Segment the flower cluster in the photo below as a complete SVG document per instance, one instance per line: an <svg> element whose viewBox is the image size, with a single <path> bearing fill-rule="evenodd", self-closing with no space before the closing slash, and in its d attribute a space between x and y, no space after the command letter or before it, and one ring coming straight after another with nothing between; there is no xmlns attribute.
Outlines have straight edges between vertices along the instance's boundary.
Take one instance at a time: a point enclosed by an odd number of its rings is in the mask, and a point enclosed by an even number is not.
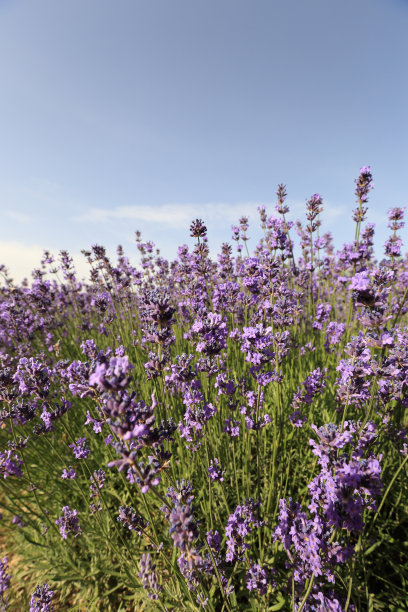
<svg viewBox="0 0 408 612"><path fill-rule="evenodd" d="M252 533L253 529L262 526L263 522L259 516L259 510L261 505L261 501L256 501L252 499L248 499L242 506L237 506L233 514L229 516L225 530L227 538L227 546L228 550L226 554L226 560L231 562L237 559L239 560L243 558L246 552L250 549L250 545L246 539Z"/></svg>
<svg viewBox="0 0 408 612"><path fill-rule="evenodd" d="M30 601L30 612L51 612L55 609L51 603L54 595L54 591L49 587L47 583L43 583L42 586L37 585L35 590L32 594Z"/></svg>
<svg viewBox="0 0 408 612"><path fill-rule="evenodd" d="M149 608L273 609L314 610L402 609L408 556L400 541L408 502L404 478L408 459L408 297L408 260L402 250L405 208L396 206L388 212L390 234L382 261L374 258L374 225L364 223L372 181L371 167L363 166L356 180L355 238L336 252L331 233L321 231L323 199L317 192L307 200L305 223L289 217L286 185L277 186L275 207L259 206L262 236L250 249L254 235L251 216L241 216L231 230L235 248L225 241L213 258L204 221L195 218L189 227L193 246L181 245L173 262L163 258L155 244L135 235L141 265L134 267L119 245L115 261L98 243L83 252L91 267L89 281L78 281L71 256L64 250L56 257L46 251L31 281L15 284L0 264L0 473L3 530L24 562L34 548L39 567L50 568L58 559L58 572L50 571L31 595L30 611L50 611L57 606L51 585L61 584L60 599L69 591L70 603L115 610L129 604ZM17 606L6 556L0 562L0 608ZM387 573L387 582L375 580L380 572Z"/></svg>
<svg viewBox="0 0 408 612"><path fill-rule="evenodd" d="M71 510L69 506L64 506L62 509L63 514L54 522L59 526L60 533L63 539L67 539L68 535L72 534L76 537L82 534L81 528L78 521L78 510Z"/></svg>
<svg viewBox="0 0 408 612"><path fill-rule="evenodd" d="M7 603L6 599L5 594L10 585L11 575L8 571L9 570L8 561L8 557L6 556L0 560L0 603L6 607Z"/></svg>

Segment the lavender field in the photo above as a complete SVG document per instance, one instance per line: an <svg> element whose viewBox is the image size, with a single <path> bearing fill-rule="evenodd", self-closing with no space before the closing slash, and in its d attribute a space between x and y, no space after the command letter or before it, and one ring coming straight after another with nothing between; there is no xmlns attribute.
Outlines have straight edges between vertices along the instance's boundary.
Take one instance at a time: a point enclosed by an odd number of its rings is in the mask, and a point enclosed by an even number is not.
<svg viewBox="0 0 408 612"><path fill-rule="evenodd" d="M336 252L330 235L319 232L325 201L316 193L305 202L306 222L289 223L286 187L278 185L276 210L257 210L264 238L251 250L249 219L241 218L215 259L210 257L205 220L192 220L190 231L195 247L180 246L176 261L165 261L153 245L135 233L141 264L134 268L120 246L113 262L97 244L83 252L89 263L89 281L79 282L69 254L62 250L56 259L47 251L29 283L15 284L3 265L0 292L0 482L0 609L19 611L235 611L402 611L408 609L408 457L407 434L408 380L408 258L402 254L404 208L389 209L389 235L380 261L373 256L374 230L367 211L372 179L370 167L363 167L355 183L356 208L349 217L350 243Z"/></svg>

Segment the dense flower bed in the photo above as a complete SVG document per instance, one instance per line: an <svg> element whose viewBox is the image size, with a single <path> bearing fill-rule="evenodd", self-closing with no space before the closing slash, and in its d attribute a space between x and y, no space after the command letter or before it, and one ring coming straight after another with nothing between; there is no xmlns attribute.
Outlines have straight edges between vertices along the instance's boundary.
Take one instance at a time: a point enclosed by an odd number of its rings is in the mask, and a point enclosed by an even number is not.
<svg viewBox="0 0 408 612"><path fill-rule="evenodd" d="M78 282L69 254L62 250L57 262L47 251L32 283L13 284L2 266L4 281L0 293L0 455L3 559L0 563L0 597L3 608L39 610L288 610L402 610L408 604L407 589L407 477L408 336L407 319L408 259L401 256L404 208L389 210L390 237L385 246L385 258L378 263L373 256L374 225L364 225L372 182L370 167L364 167L356 180L355 239L335 254L330 234L319 234L323 199L316 193L306 203L306 224L288 222L285 186L279 185L275 213L258 208L264 236L252 254L248 251L248 218L232 229L237 253L225 242L215 262L210 258L205 223L198 218L190 225L195 247L180 246L177 260L168 262L136 233L142 264L135 269L119 246L117 264L111 262L99 244L84 252L91 268L89 283ZM299 256L295 256L294 233L299 237Z"/></svg>

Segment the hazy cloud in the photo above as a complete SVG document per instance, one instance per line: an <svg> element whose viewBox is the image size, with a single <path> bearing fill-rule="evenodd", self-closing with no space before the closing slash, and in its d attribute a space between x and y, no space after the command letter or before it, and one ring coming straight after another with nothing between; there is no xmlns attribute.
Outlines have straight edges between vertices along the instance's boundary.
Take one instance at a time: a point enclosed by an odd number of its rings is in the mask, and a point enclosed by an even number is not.
<svg viewBox="0 0 408 612"><path fill-rule="evenodd" d="M39 268L44 249L36 245L29 245L16 241L2 241L0 244L0 263L7 267L12 278L18 282L26 278L31 279L31 271L35 268ZM83 255L75 252L72 256L78 273L79 278L89 278L89 267ZM58 253L55 251L51 251L56 257Z"/></svg>
<svg viewBox="0 0 408 612"><path fill-rule="evenodd" d="M201 218L207 223L223 220L228 223L238 223L240 217L247 216L253 221L259 219L258 207L264 205L268 215L275 214L275 202L259 202L251 201L234 203L218 202L175 204L167 204L156 206L139 205L127 206L120 206L112 209L92 208L80 215L75 217L75 221L98 222L108 222L113 220L132 221L141 221L154 224L162 224L177 229L183 226L188 226L191 221L197 217ZM336 206L324 203L324 219L329 222L344 214L347 209L343 206ZM289 218L304 218L305 212L305 202L293 202L289 204L291 210Z"/></svg>
<svg viewBox="0 0 408 612"><path fill-rule="evenodd" d="M5 216L12 220L14 220L21 223L26 223L30 222L31 218L26 214L16 211L8 210L4 210L6 211L2 211Z"/></svg>
<svg viewBox="0 0 408 612"><path fill-rule="evenodd" d="M221 219L226 219L231 222L237 222L240 216L245 215L257 215L257 207L259 204L249 202L233 204L227 203L217 203L194 204L168 204L152 207L144 205L126 206L121 206L111 209L92 208L80 216L76 217L77 221L98 222L104 222L111 221L115 219L128 221L132 220L158 224L163 224L175 228L187 225L194 219L199 217L208 222L215 221Z"/></svg>

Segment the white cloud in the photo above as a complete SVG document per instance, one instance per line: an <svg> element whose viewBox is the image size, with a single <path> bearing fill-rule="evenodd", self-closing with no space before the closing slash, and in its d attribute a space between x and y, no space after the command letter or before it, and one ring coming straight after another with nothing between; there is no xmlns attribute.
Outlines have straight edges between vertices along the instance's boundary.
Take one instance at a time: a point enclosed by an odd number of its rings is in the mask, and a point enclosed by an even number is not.
<svg viewBox="0 0 408 612"><path fill-rule="evenodd" d="M5 210L4 212L3 210L3 214L10 219L22 223L28 223L31 219L29 216L23 213L16 211L9 210Z"/></svg>
<svg viewBox="0 0 408 612"><path fill-rule="evenodd" d="M8 268L10 275L15 281L19 282L25 278L32 279L31 272L34 268L39 268L44 249L36 245L28 245L15 241L2 241L0 244L0 264L4 265ZM78 273L79 278L89 278L89 267L83 255L75 252L72 256ZM54 251L55 257L58 253Z"/></svg>
<svg viewBox="0 0 408 612"><path fill-rule="evenodd" d="M128 221L140 221L153 224L162 224L177 229L188 226L195 218L199 217L209 224L222 220L230 224L238 223L240 217L248 216L252 222L259 219L258 207L264 204L268 215L275 214L275 202L248 201L234 203L218 202L175 204L167 204L156 206L139 205L121 206L112 209L92 208L75 218L76 221L97 222L107 222L115 220ZM345 207L325 203L322 218L329 222L335 220L345 212ZM290 202L289 218L305 217L305 202Z"/></svg>
<svg viewBox="0 0 408 612"><path fill-rule="evenodd" d="M232 223L237 222L242 215L253 217L258 216L257 208L262 202L243 202L234 204L222 202L208 202L210 203L184 204L166 204L152 207L144 205L122 206L111 209L92 208L74 219L78 221L97 222L107 222L115 219L128 221L137 220L157 224L164 224L176 228L187 225L198 216L208 223L223 219ZM262 203L271 208L272 203Z"/></svg>

